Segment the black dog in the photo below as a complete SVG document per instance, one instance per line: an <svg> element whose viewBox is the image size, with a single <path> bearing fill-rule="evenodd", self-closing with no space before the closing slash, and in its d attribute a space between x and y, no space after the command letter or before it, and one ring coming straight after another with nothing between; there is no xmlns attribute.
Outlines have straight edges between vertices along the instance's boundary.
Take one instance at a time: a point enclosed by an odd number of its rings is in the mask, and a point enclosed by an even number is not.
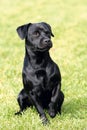
<svg viewBox="0 0 87 130"><path fill-rule="evenodd" d="M58 67L57 64L54 63L49 54L49 50L52 46L51 36L54 36L51 29L50 25L46 23L43 22L39 23L33 23L35 24L30 23L25 25L20 26L17 28L17 32L21 39L25 39L25 54L23 70L22 75L24 88L21 91L18 96L18 102L20 107L20 111L15 114L19 114L26 108L34 105L38 112L41 118L43 123L45 124L49 121L48 120L45 114L44 109L45 108L47 109L49 114L52 118L55 117L58 112L61 114L61 107L64 100L64 95L61 90L61 75Z"/></svg>

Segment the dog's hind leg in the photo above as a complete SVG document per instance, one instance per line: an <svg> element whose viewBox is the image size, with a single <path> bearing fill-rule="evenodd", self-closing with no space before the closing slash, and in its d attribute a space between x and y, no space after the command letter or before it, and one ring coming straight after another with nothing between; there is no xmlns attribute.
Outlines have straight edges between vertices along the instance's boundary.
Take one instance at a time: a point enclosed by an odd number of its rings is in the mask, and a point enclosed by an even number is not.
<svg viewBox="0 0 87 130"><path fill-rule="evenodd" d="M15 113L15 115L19 115L22 114L22 113L26 108L31 106L31 104L29 100L29 98L24 89L22 89L19 94L17 100L20 107L20 110L19 111Z"/></svg>
<svg viewBox="0 0 87 130"><path fill-rule="evenodd" d="M62 91L60 91L59 98L58 99L57 112L59 112L60 115L61 113L61 109L64 99L64 95Z"/></svg>

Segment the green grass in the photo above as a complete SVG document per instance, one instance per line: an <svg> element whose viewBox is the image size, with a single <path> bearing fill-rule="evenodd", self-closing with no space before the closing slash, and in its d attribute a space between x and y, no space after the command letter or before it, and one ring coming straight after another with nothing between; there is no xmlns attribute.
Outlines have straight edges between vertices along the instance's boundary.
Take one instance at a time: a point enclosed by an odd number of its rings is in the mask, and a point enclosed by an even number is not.
<svg viewBox="0 0 87 130"><path fill-rule="evenodd" d="M87 0L49 0L51 1L45 0L30 0L32 1L26 0L25 1L19 0L0 0L0 130L87 130ZM51 119L47 113L46 114L50 121L50 125L46 126L43 126L35 109L35 108L31 109L31 108L27 109L25 113L20 117L14 116L14 114L19 108L16 99L17 96L22 87L22 82L21 73L23 64L24 50L24 43L19 38L16 32L16 28L20 25L30 22L40 22L43 21L48 22L52 27L55 36L56 37L52 38L54 45L50 52L51 56L54 60L59 66L61 70L62 78L62 89L65 95L65 100L62 109L62 116L57 115L54 119Z"/></svg>

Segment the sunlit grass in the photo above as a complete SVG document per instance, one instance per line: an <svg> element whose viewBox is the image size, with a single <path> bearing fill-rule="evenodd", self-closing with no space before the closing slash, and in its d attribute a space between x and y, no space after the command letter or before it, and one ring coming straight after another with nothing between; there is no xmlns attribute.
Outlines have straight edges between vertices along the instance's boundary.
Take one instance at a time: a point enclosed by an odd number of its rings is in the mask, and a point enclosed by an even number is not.
<svg viewBox="0 0 87 130"><path fill-rule="evenodd" d="M86 130L87 128L87 0L68 0L64 1L54 0L56 1L50 0L51 1L43 0L31 0L33 1L25 0L26 1L17 0L13 1L9 0L1 0L0 3L0 60L0 115L0 130ZM42 21L48 22L52 26L53 32L55 36L52 40L54 44L53 48L50 51L51 56L54 60L59 66L61 71L62 77L62 89L65 95L65 100L62 109L62 116L57 115L54 119L51 119L47 113L47 116L50 121L50 125L46 126L43 126L34 107L33 109L29 108L22 116L17 117L13 115L19 108L16 99L19 92L22 87L22 80L21 73L23 64L24 52L24 41L20 40L16 32L16 28L20 25L30 22L40 22Z"/></svg>

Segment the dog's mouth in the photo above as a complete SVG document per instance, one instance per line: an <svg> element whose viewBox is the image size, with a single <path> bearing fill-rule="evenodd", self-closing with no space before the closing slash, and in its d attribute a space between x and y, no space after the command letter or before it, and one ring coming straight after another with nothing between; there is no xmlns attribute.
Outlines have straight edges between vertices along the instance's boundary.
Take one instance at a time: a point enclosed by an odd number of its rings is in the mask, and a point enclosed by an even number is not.
<svg viewBox="0 0 87 130"><path fill-rule="evenodd" d="M37 51L43 52L48 51L49 51L50 48L52 48L52 44L49 44L49 45L41 47L37 47Z"/></svg>

